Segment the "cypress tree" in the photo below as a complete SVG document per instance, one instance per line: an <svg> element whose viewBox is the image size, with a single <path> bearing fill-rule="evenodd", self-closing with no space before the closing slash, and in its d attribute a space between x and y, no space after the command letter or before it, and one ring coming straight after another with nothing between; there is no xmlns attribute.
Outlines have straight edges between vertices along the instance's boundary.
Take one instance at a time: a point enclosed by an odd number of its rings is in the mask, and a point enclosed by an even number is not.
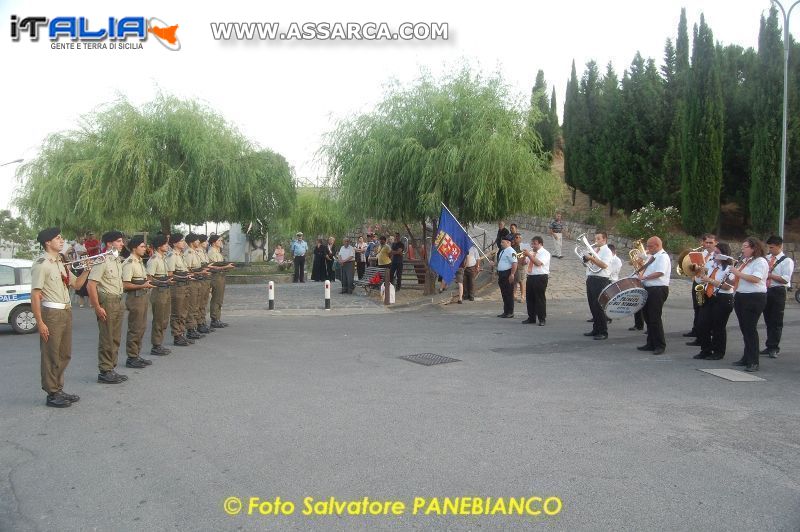
<svg viewBox="0 0 800 532"><path fill-rule="evenodd" d="M718 224L722 173L722 158L724 126L722 93L714 46L713 34L702 14L699 27L695 25L691 68L687 87L686 110L683 120L681 143L681 211L684 230L691 234L697 234L714 229Z"/></svg>
<svg viewBox="0 0 800 532"><path fill-rule="evenodd" d="M675 205L679 203L679 199L681 180L681 161L684 155L682 151L681 141L686 101L686 88L689 71L689 43L686 12L684 7L681 12L678 28L678 35L673 49L669 40L665 49L665 66L668 70L664 73L666 114L671 121L668 127L669 132L666 143L662 172L663 179L667 190L666 194L665 203Z"/></svg>
<svg viewBox="0 0 800 532"><path fill-rule="evenodd" d="M781 133L782 123L782 87L783 72L781 32L778 26L777 12L773 6L767 19L761 18L757 59L757 88L754 105L755 117L754 133L750 167L751 177L749 201L752 228L759 233L767 233L776 230L779 215L780 167Z"/></svg>
<svg viewBox="0 0 800 532"><path fill-rule="evenodd" d="M571 70L571 74L567 86L564 110L563 127L564 147L564 163L565 181L567 185L573 188L573 205L575 200L574 191L578 185L576 174L578 166L579 152L579 141L576 134L576 118L580 113L580 103L578 95L578 83L575 64L573 59Z"/></svg>
<svg viewBox="0 0 800 532"><path fill-rule="evenodd" d="M625 166L625 152L622 138L620 134L622 118L621 107L621 92L618 78L611 62L609 62L602 82L600 102L600 131L597 145L600 156L598 161L597 176L599 183L599 198L609 204L609 214L613 214L614 205L622 205L620 173Z"/></svg>
<svg viewBox="0 0 800 532"><path fill-rule="evenodd" d="M552 130L552 136L554 143L553 149L555 154L560 145L560 130L557 111L557 104L555 87L553 87L550 99L550 108L549 110L550 122Z"/></svg>
<svg viewBox="0 0 800 532"><path fill-rule="evenodd" d="M531 99L530 103L532 111L531 115L535 117L535 120L529 122L529 127L538 135L541 140L541 151L540 155L549 163L552 158L554 144L553 129L547 95L547 88L543 70L538 70L534 86L531 93Z"/></svg>

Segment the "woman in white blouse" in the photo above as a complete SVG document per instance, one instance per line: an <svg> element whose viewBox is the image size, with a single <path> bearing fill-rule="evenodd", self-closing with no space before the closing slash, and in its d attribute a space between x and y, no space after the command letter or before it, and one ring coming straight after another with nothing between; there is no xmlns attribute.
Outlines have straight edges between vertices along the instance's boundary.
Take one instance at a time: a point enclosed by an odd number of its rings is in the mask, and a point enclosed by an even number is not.
<svg viewBox="0 0 800 532"><path fill-rule="evenodd" d="M733 280L729 278L732 267L732 260L730 256L730 247L727 243L719 242L715 247L709 271L705 271L700 275L705 291L705 301L699 310L697 333L697 338L702 350L692 358L698 359L719 360L725 357L727 340L726 333L726 327L733 308L734 291Z"/></svg>
<svg viewBox="0 0 800 532"><path fill-rule="evenodd" d="M737 267L731 269L731 273L734 278L735 292L734 307L740 326L744 341L744 354L741 360L733 364L737 366L745 366L745 371L752 372L759 370L759 337L757 329L758 320L766 305L766 280L768 272L768 264L765 258L765 247L761 241L753 237L749 237L742 244L742 260Z"/></svg>

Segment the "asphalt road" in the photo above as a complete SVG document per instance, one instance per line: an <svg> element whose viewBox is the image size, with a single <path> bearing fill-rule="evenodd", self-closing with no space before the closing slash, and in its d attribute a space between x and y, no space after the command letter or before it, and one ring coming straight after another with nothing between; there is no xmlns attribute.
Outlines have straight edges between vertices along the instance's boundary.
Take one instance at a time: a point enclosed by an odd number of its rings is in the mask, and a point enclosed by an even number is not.
<svg viewBox="0 0 800 532"><path fill-rule="evenodd" d="M96 326L90 309L76 309L73 358L66 375L67 391L81 395L81 401L66 410L46 408L39 385L38 336L16 336L6 327L0 328L0 530L302 530L389 529L484 530L541 528L556 530L800 530L800 358L798 352L800 305L789 301L780 359L762 359L759 382L732 382L698 371L702 368L729 368L743 348L735 315L730 320L728 357L718 362L695 361L681 336L690 320L688 294L673 293L666 307L667 353L658 357L636 351L644 335L626 331L632 320L614 321L609 341L585 340L585 301L553 301L546 328L519 324L519 320L497 320L498 304L492 301L381 312L280 315L257 309L232 311L224 318L232 325L189 348L177 348L145 370L124 370L131 379L122 385L96 384ZM413 515L414 497L558 497L564 505L556 516ZM403 501L409 508L400 516L302 516L304 497ZM294 502L294 515L226 515L222 502L235 495L246 503L250 497ZM429 352L457 358L461 361L427 368L397 357Z"/></svg>

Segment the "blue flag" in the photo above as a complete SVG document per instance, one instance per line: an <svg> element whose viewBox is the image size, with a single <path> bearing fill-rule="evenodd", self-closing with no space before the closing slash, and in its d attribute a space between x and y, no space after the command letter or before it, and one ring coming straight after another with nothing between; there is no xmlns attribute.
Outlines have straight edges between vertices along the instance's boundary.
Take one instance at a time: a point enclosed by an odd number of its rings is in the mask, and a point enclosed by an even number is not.
<svg viewBox="0 0 800 532"><path fill-rule="evenodd" d="M430 253L429 266L448 284L452 282L456 273L472 244L468 235L447 208L443 206L440 216L438 227L438 233L434 239Z"/></svg>

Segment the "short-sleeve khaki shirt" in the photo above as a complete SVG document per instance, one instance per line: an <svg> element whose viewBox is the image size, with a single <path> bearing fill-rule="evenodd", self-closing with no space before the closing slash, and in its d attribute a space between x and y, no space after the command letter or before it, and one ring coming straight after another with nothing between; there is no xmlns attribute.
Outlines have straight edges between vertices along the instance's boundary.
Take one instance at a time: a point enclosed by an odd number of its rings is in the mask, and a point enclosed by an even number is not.
<svg viewBox="0 0 800 532"><path fill-rule="evenodd" d="M147 274L156 277L168 276L168 268L166 258L156 251L152 254L147 263Z"/></svg>
<svg viewBox="0 0 800 532"><path fill-rule="evenodd" d="M146 279L146 273L141 258L132 255L123 263L122 272L122 280L125 282L130 282L133 280L139 280Z"/></svg>
<svg viewBox="0 0 800 532"><path fill-rule="evenodd" d="M32 290L42 290L43 300L55 303L70 305L70 299L68 287L65 283L64 275L68 283L71 276L62 260L60 254L53 255L45 254L35 261L32 267L31 274L31 286Z"/></svg>
<svg viewBox="0 0 800 532"><path fill-rule="evenodd" d="M109 295L122 295L123 291L122 278L122 264L118 257L110 257L100 264L93 267L89 275L89 279L96 282L100 291Z"/></svg>

